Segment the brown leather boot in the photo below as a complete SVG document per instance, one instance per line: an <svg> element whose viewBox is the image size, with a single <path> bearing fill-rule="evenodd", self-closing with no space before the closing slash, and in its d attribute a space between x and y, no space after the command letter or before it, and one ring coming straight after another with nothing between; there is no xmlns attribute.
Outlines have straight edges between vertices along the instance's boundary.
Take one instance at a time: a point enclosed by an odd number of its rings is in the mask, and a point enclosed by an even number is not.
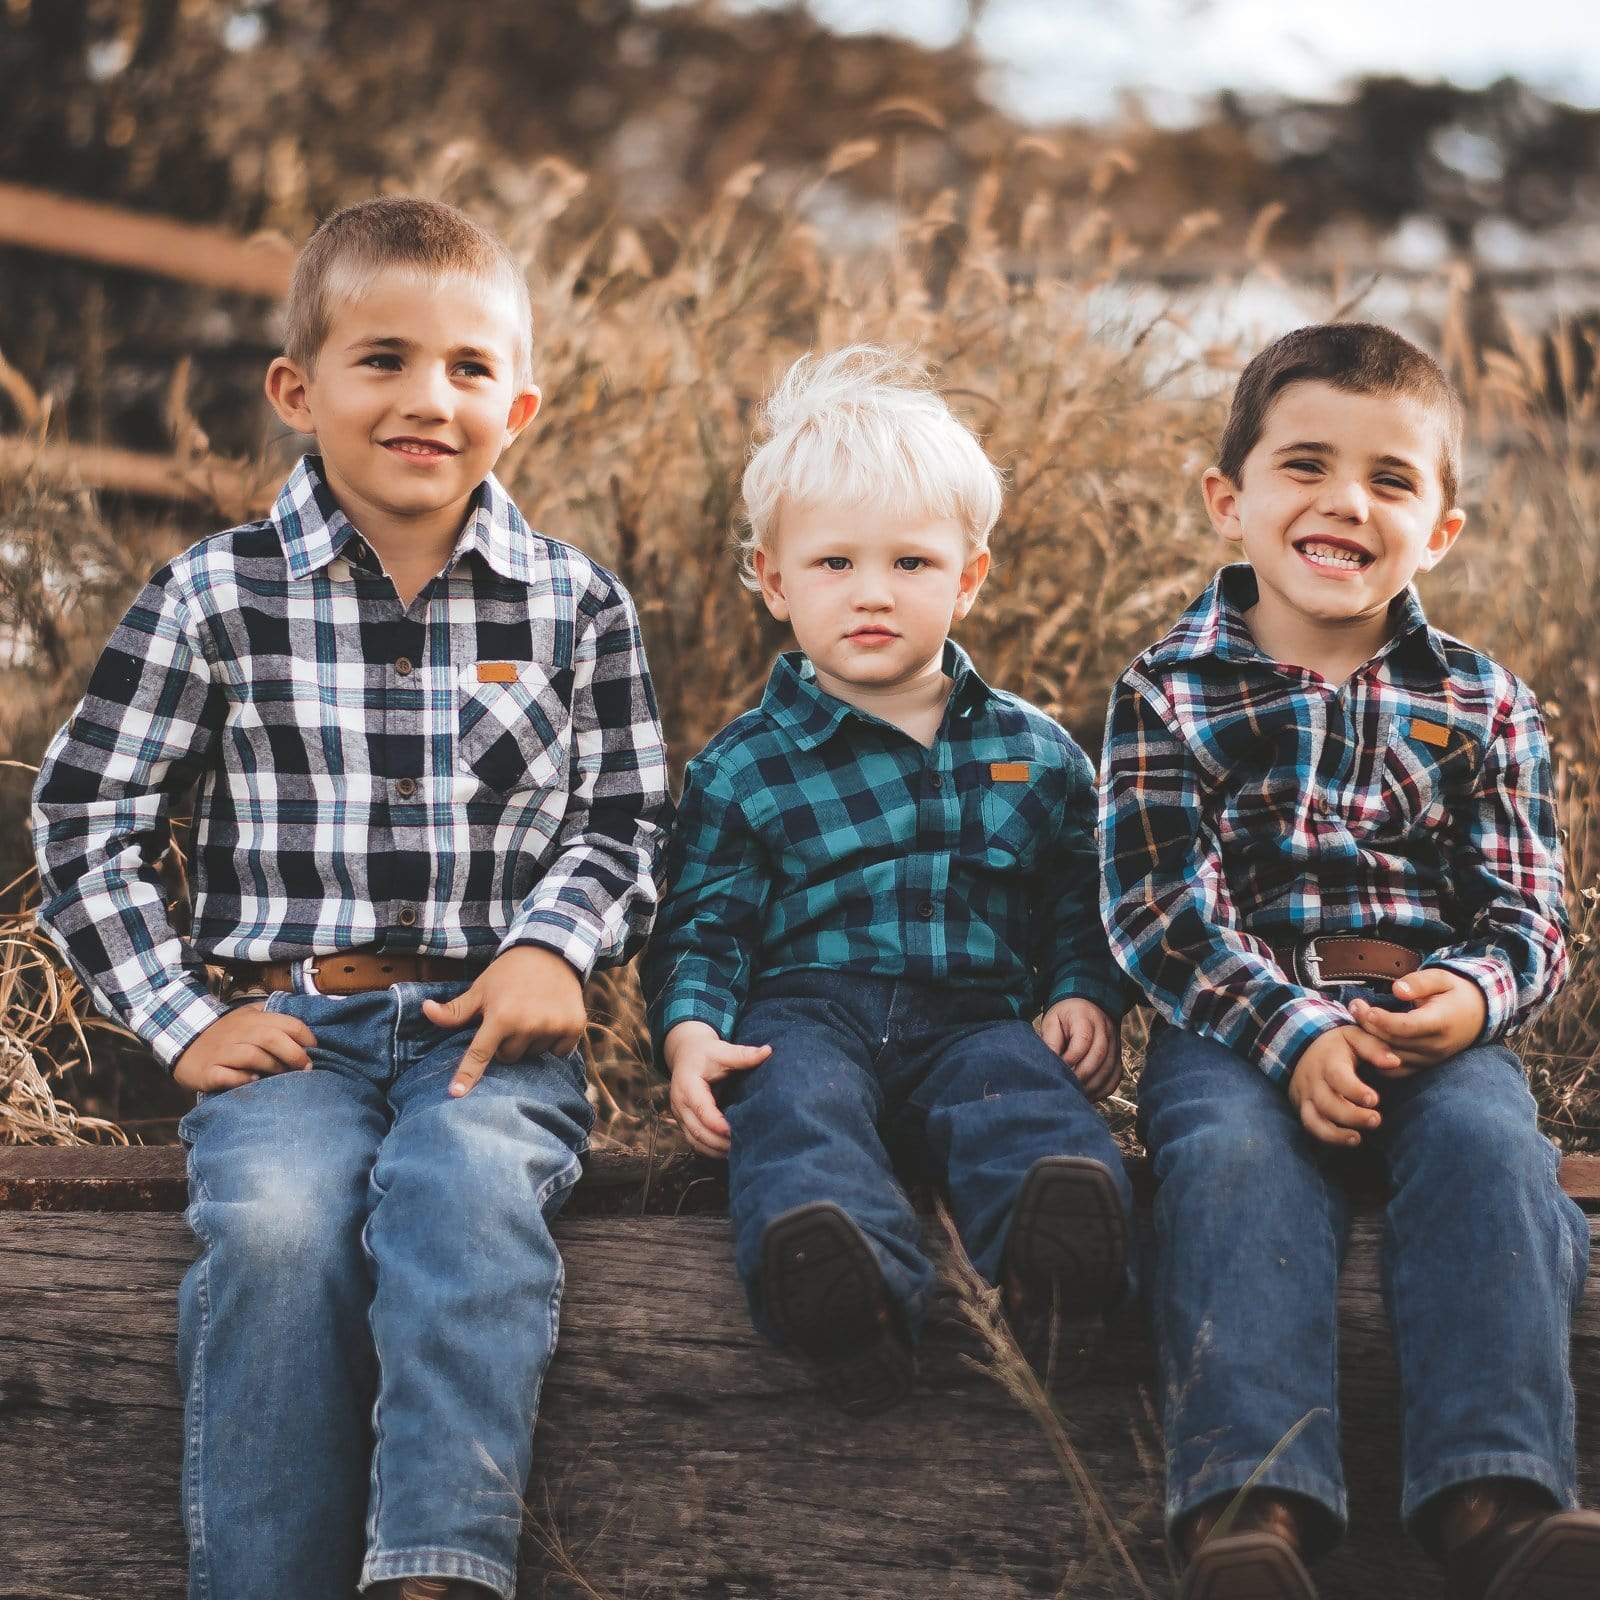
<svg viewBox="0 0 1600 1600"><path fill-rule="evenodd" d="M1292 1499L1266 1490L1249 1494L1226 1535L1217 1538L1213 1530L1234 1497L1225 1495L1204 1505L1177 1531L1175 1542L1187 1563L1178 1592L1179 1600L1317 1600L1316 1590L1300 1557L1305 1535L1303 1520Z"/></svg>
<svg viewBox="0 0 1600 1600"><path fill-rule="evenodd" d="M1486 1479L1470 1483L1442 1495L1418 1534L1444 1564L1456 1600L1590 1600L1600 1592L1600 1512L1555 1510L1547 1493L1519 1480Z"/></svg>
<svg viewBox="0 0 1600 1600"><path fill-rule="evenodd" d="M492 1592L478 1585L461 1580L417 1576L375 1585L367 1600L485 1600Z"/></svg>

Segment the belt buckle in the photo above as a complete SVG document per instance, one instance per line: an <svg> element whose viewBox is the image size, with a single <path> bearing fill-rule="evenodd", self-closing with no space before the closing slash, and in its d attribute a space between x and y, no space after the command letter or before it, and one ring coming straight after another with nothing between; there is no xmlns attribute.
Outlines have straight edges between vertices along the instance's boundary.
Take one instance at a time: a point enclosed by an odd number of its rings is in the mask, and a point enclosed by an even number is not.
<svg viewBox="0 0 1600 1600"><path fill-rule="evenodd" d="M1317 939L1314 935L1297 948L1296 955L1297 974L1302 982L1318 989L1327 987L1321 975L1323 959L1316 951Z"/></svg>

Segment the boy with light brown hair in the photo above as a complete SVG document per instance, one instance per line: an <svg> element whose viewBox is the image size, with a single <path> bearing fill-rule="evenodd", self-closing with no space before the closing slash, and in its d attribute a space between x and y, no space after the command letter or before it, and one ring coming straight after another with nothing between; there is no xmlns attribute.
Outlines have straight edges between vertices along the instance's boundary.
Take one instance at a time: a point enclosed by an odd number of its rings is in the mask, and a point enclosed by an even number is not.
<svg viewBox="0 0 1600 1600"><path fill-rule="evenodd" d="M186 1407L183 1495L192 1600L337 1600L377 1587L408 1599L490 1593L510 1599L533 1419L556 1332L563 1268L548 1225L577 1176L592 1120L581 1053L584 979L639 947L654 913L653 863L667 804L662 740L632 601L614 576L574 548L530 530L490 469L537 412L526 280L501 243L458 210L394 197L351 206L324 221L299 258L289 299L285 352L268 369L267 397L289 428L316 437L266 518L206 539L159 570L114 633L72 718L48 750L34 798L45 925L101 1007L142 1037L200 1102L183 1121L198 1256L180 1291L179 1362ZM197 781L189 932L169 917L156 872L175 798Z"/></svg>

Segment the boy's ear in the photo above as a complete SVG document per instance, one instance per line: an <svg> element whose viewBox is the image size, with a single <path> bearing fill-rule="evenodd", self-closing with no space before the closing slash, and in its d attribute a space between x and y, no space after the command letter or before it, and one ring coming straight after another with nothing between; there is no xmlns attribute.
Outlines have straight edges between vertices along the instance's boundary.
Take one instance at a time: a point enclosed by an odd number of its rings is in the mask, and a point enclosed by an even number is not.
<svg viewBox="0 0 1600 1600"><path fill-rule="evenodd" d="M752 554L752 562L763 599L774 618L780 621L789 621L790 609L782 588L781 573L766 550L757 545Z"/></svg>
<svg viewBox="0 0 1600 1600"><path fill-rule="evenodd" d="M1432 570L1444 557L1461 533L1466 520L1466 512L1459 507L1451 509L1444 514L1428 539L1419 566L1419 570L1426 571Z"/></svg>
<svg viewBox="0 0 1600 1600"><path fill-rule="evenodd" d="M300 433L315 433L315 425L308 403L308 376L295 362L280 354L270 365L264 381L265 393L275 412L291 430Z"/></svg>
<svg viewBox="0 0 1600 1600"><path fill-rule="evenodd" d="M1220 536L1233 542L1242 542L1243 529L1238 516L1239 486L1213 465L1202 476L1202 491L1209 517L1214 528Z"/></svg>
<svg viewBox="0 0 1600 1600"><path fill-rule="evenodd" d="M513 399L509 408L504 439L502 449L508 447L534 419L538 413L542 400L541 390L530 384L528 388L518 393Z"/></svg>
<svg viewBox="0 0 1600 1600"><path fill-rule="evenodd" d="M958 620L966 616L973 606L991 565L991 554L987 546L972 554L961 573L953 619Z"/></svg>

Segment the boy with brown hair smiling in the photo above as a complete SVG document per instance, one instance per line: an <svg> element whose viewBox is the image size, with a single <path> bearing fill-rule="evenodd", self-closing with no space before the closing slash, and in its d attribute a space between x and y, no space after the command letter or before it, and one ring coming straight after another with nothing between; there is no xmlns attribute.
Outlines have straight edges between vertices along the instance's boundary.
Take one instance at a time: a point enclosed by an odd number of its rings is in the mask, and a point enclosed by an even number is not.
<svg viewBox="0 0 1600 1600"><path fill-rule="evenodd" d="M1518 1060L1500 1040L1550 998L1565 974L1562 874L1545 737L1534 695L1492 659L1428 625L1410 580L1446 555L1466 520L1456 504L1461 407L1437 363L1395 333L1372 324L1306 327L1272 344L1245 367L1204 494L1213 525L1245 554L1119 680L1110 703L1102 807L1103 910L1114 953L1160 1014L1140 1082L1141 1128L1157 1178L1154 1316L1164 1386L1169 1528L1188 1565L1181 1593L1190 1600L1303 1600L1314 1593L1304 1564L1342 1533L1346 1512L1338 1449L1335 1341L1338 1268L1349 1222L1341 1152L1369 1145L1388 1173L1384 1279L1403 1391L1403 1516L1467 1600L1576 1600L1600 1592L1600 1517L1577 1510L1569 1326L1587 1275L1588 1224L1557 1184L1558 1153L1541 1134ZM1252 1486L1228 1538L1207 1537L1247 1481Z"/></svg>
<svg viewBox="0 0 1600 1600"><path fill-rule="evenodd" d="M490 470L537 410L526 280L501 243L461 212L399 197L350 206L323 222L299 258L289 299L286 349L267 372L267 397L290 428L317 437L265 518L203 541L158 571L113 635L72 718L48 750L34 798L46 925L101 1007L141 1036L200 1101L182 1123L199 1255L180 1292L179 1361L186 1408L183 1495L192 1600L339 1600L378 1584L408 1600L487 1591L510 1598L533 1416L555 1336L563 1270L548 1224L574 1180L592 1121L581 1054L584 978L639 946L654 912L653 864L666 804L664 751L632 602L615 577L573 548L531 531ZM156 872L173 799L196 781L192 930L184 937L168 916ZM225 972L222 998L208 986L207 963Z"/></svg>

